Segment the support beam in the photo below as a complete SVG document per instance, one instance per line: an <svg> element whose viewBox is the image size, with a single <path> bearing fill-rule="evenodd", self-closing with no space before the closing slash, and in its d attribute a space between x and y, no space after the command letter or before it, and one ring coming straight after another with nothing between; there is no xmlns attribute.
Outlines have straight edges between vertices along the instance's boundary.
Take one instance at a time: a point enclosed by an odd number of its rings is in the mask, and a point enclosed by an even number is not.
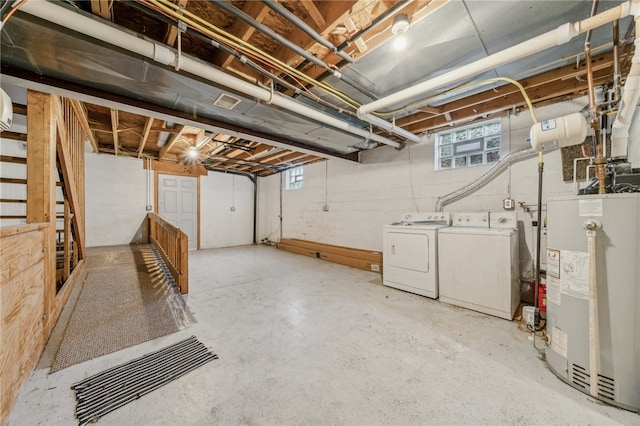
<svg viewBox="0 0 640 426"><path fill-rule="evenodd" d="M110 110L111 114L111 127L113 138L114 148L114 152L116 156L118 155L119 147L118 124L119 126L118 119L118 110L116 109L112 109Z"/></svg>
<svg viewBox="0 0 640 426"><path fill-rule="evenodd" d="M56 140L55 113L52 96L42 93L29 90L27 94L27 103L28 107L27 116L28 129L27 156L27 223L45 223L49 225L45 232L44 245L45 265L43 289L44 293L44 312L46 317L53 309L56 290L56 155ZM44 335L48 336L52 326L49 322L49 318L44 318Z"/></svg>

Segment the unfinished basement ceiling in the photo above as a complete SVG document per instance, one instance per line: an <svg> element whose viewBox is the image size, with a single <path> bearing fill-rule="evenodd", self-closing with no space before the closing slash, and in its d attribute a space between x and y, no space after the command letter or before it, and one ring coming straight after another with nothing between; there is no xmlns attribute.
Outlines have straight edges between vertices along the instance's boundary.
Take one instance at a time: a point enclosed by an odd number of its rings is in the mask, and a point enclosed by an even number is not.
<svg viewBox="0 0 640 426"><path fill-rule="evenodd" d="M177 0L175 8L168 0L47 2L76 14L79 19L109 26L102 33L133 34L182 54L268 94L266 101L186 70L180 62L166 65L58 24L56 18L39 19L29 7L30 0L6 24L2 31L2 73L9 83L31 88L56 88L83 100L98 152L175 162L197 162L213 169L266 176L296 166L335 157L358 161L358 151L387 144L401 148L408 142L404 138L356 117L356 108L451 71L569 23L589 18L593 4L589 1L362 0L352 1L212 1ZM491 81L451 91L455 86L503 76L521 81L536 106L584 95L587 89L584 55L585 34L580 34L566 43L443 86L378 111L382 118L420 137L441 127L521 110L527 104L513 85ZM595 85L608 87L613 82L612 25L607 24L591 32L591 49ZM633 19L625 18L619 22L622 75L633 47ZM391 23L399 13L406 13L410 20L405 51L395 51ZM343 49L340 55L318 42L276 8L283 7L334 45ZM242 13L297 46L298 50L242 21ZM622 1L599 1L597 14L620 5ZM194 160L185 155L192 146L200 155ZM272 101L274 96L285 99L287 107ZM329 71L340 69L340 79ZM175 26L179 17L181 32Z"/></svg>

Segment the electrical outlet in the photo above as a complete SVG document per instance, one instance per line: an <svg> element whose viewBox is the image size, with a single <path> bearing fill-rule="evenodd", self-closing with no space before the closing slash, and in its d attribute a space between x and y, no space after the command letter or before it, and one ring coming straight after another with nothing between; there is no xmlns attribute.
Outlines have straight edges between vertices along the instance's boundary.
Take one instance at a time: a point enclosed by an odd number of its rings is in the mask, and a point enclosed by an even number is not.
<svg viewBox="0 0 640 426"><path fill-rule="evenodd" d="M329 206L330 205L326 204L324 205L323 206L323 211L328 212L329 210Z"/></svg>
<svg viewBox="0 0 640 426"><path fill-rule="evenodd" d="M146 205L145 209L147 210L145 211L151 211L152 209L152 205Z"/></svg>
<svg viewBox="0 0 640 426"><path fill-rule="evenodd" d="M379 265L375 264L371 264L371 271L378 272L380 271L380 269Z"/></svg>
<svg viewBox="0 0 640 426"><path fill-rule="evenodd" d="M526 306L523 308L522 315L523 319L527 326L533 327L538 325L539 321L539 309L532 306Z"/></svg>
<svg viewBox="0 0 640 426"><path fill-rule="evenodd" d="M506 210L514 210L515 208L515 203L513 199L508 198L503 200L503 209Z"/></svg>

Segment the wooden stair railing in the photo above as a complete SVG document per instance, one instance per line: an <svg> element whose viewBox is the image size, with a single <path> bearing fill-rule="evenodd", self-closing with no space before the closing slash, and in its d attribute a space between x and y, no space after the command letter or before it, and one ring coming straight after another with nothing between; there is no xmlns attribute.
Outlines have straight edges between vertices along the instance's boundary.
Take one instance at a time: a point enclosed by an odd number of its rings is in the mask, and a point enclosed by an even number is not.
<svg viewBox="0 0 640 426"><path fill-rule="evenodd" d="M148 214L149 224L149 240L158 251L183 295L188 293L188 238L186 234L158 214L149 212Z"/></svg>

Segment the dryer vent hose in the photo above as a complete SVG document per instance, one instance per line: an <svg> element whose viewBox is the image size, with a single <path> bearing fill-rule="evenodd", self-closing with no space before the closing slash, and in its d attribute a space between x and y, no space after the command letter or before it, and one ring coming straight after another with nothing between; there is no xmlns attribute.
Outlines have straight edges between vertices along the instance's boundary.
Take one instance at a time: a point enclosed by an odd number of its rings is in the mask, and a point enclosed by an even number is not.
<svg viewBox="0 0 640 426"><path fill-rule="evenodd" d="M462 198L482 187L501 173L511 164L515 162L538 154L538 152L532 148L514 151L504 156L477 179L459 189L438 198L435 209L435 211L439 212L443 211L444 205Z"/></svg>

